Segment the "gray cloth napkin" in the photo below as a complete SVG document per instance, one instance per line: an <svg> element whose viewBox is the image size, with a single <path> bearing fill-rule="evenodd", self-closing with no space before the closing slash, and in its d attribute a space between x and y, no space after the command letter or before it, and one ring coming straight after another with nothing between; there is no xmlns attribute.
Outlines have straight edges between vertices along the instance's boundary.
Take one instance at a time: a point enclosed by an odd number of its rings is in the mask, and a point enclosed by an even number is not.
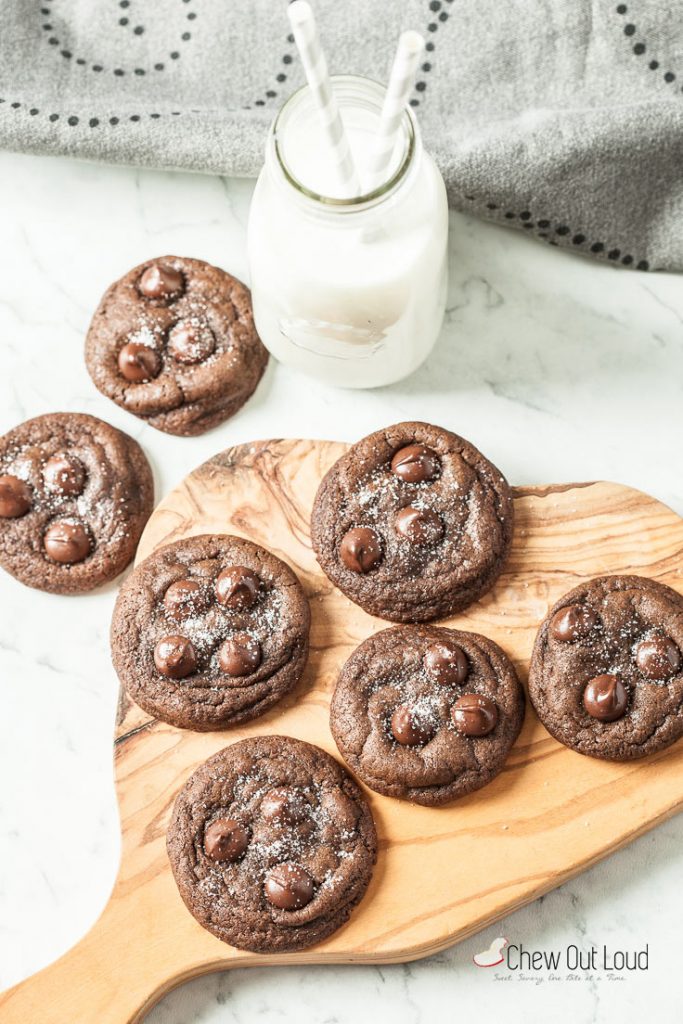
<svg viewBox="0 0 683 1024"><path fill-rule="evenodd" d="M643 269L683 269L683 27L679 4L660 0L376 0L313 0L332 73L359 73L385 81L399 31L409 27L422 31L428 43L412 99L427 144L445 176L451 205L518 228L548 242L615 264ZM69 155L102 161L234 175L256 175L260 169L268 124L283 101L303 82L301 66L290 34L283 0L3 0L0 45L0 146L8 149Z"/></svg>

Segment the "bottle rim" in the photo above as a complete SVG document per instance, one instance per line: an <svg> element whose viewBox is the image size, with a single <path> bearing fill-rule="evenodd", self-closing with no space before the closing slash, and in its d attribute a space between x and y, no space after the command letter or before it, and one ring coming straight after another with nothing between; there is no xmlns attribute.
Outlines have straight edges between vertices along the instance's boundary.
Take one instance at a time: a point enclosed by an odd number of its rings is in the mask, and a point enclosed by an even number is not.
<svg viewBox="0 0 683 1024"><path fill-rule="evenodd" d="M352 212L376 205L391 196L406 177L411 166L419 144L419 132L414 115L407 106L404 112L402 122L407 141L403 155L397 167L386 180L373 189L358 196L344 198L327 196L309 188L295 176L289 167L285 158L281 138L286 127L287 118L291 116L293 110L310 92L308 85L304 85L291 95L283 105L271 124L269 140L277 165L287 183L303 198L331 211ZM352 75L331 76L333 85L342 86L340 93L346 87L360 86L367 90L368 84L375 92L380 103L386 89L382 84L364 76Z"/></svg>

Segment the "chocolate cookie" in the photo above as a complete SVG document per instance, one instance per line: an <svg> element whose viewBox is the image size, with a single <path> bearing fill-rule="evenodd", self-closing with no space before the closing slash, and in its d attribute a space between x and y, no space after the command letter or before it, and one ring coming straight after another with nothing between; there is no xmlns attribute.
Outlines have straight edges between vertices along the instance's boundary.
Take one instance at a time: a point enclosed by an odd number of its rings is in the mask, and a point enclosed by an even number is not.
<svg viewBox="0 0 683 1024"><path fill-rule="evenodd" d="M167 256L138 265L107 290L91 322L85 345L86 366L97 388L116 403L161 430L178 435L201 434L234 414L252 395L263 373L269 356L255 331L249 290L227 272L199 260Z"/></svg>
<svg viewBox="0 0 683 1024"><path fill-rule="evenodd" d="M167 837L167 848L174 876L183 900L197 921L220 939L242 949L258 952L283 952L305 948L328 937L346 921L368 887L376 857L377 840L372 815L358 786L334 759L316 746L284 736L257 736L237 742L216 754L195 771L177 797Z"/></svg>
<svg viewBox="0 0 683 1024"><path fill-rule="evenodd" d="M227 535L203 535L180 540L157 550L136 568L123 585L115 606L111 628L112 659L120 680L132 699L147 712L178 727L206 731L250 720L265 712L295 686L307 663L310 614L308 603L295 573L277 557L250 541Z"/></svg>
<svg viewBox="0 0 683 1024"><path fill-rule="evenodd" d="M440 805L484 786L499 774L523 723L525 698L511 661L492 640L476 634L431 626L398 626L378 632L363 642L344 664L331 701L330 727L343 758L366 785L380 793L425 805Z"/></svg>
<svg viewBox="0 0 683 1024"><path fill-rule="evenodd" d="M311 538L321 568L337 587L369 613L398 622L426 621L452 614L477 600L495 583L508 554L513 532L513 506L509 486L498 470L468 442L443 428L409 421L379 431L354 444L327 473L319 487L312 512Z"/></svg>
<svg viewBox="0 0 683 1024"><path fill-rule="evenodd" d="M150 467L139 445L126 434L93 416L74 413L51 413L28 420L0 438L0 565L26 585L54 593L69 594L87 592L116 577L131 562L144 526L153 509L153 481Z"/></svg>
<svg viewBox="0 0 683 1024"><path fill-rule="evenodd" d="M554 605L537 634L530 667L529 693L536 712L550 734L562 743L583 754L609 760L624 761L642 757L665 748L683 735L683 597L665 585L638 576L612 576L597 578L572 590Z"/></svg>

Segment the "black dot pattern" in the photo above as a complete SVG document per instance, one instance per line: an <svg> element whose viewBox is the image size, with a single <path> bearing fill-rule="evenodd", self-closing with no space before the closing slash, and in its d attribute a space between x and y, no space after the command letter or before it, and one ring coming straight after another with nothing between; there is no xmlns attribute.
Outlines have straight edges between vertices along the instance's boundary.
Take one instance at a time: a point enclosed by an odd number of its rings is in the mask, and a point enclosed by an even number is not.
<svg viewBox="0 0 683 1024"><path fill-rule="evenodd" d="M546 218L536 219L532 211L525 209L520 212L502 209L499 204L486 200L482 201L479 197L467 193L463 199L473 203L479 203L490 212L493 219L500 217L509 222L518 221L522 228L535 233L538 238L545 240L551 245L558 246L561 240L567 242L572 246L597 255L603 254L610 262L619 262L626 267L634 264L635 258L630 254L623 254L619 248L611 248L607 253L605 244L601 241L590 242L583 232L575 232L566 224ZM643 271L649 270L649 262L643 259L636 262L636 269ZM500 211L497 215L492 211Z"/></svg>
<svg viewBox="0 0 683 1024"><path fill-rule="evenodd" d="M637 36L638 32L637 25L628 18L623 26L623 33L626 38L632 45L632 51L635 56L642 56L649 50L646 41L641 39L633 43L633 38ZM677 74L673 71L667 69L662 72L661 76L664 82L670 85L678 82ZM629 12L628 4L619 3L615 9L617 14L625 18ZM649 70L655 72L660 70L661 66L660 61L653 58L648 62L647 66ZM676 86L677 91L683 92L683 85L679 89L677 84Z"/></svg>
<svg viewBox="0 0 683 1024"><path fill-rule="evenodd" d="M448 8L454 0L428 0L428 13L429 21L427 25L427 33L435 36L448 20L450 15ZM424 100L428 85L426 76L432 71L432 59L427 59L420 65L420 73L414 88L416 95L411 98L409 102L412 107L417 108ZM434 53L436 46L435 41L428 36L425 48L429 55Z"/></svg>
<svg viewBox="0 0 683 1024"><path fill-rule="evenodd" d="M71 128L87 122L88 126L93 129L98 128L102 123L98 117L91 117L84 119L76 115L49 111L42 111L38 108L23 105L30 117L45 116L50 124L55 124L62 119ZM60 55L67 60L74 60L77 65L88 67L97 74L108 69L99 63L92 63L83 57L73 57L73 53L67 49L60 49ZM137 67L129 71L120 67L109 69L118 78L130 73L140 76L147 75L147 69ZM144 115L135 114L128 117L129 122L137 123L148 117L155 120L165 116L155 111ZM131 0L119 0L118 6L124 11L131 8ZM121 122L121 117L113 116L108 119L109 125L116 126ZM22 109L22 102L12 101L9 105L11 109L18 111ZM144 25L137 25L132 29L136 35L142 35L145 30ZM162 71L166 68L164 62L158 62L153 65L155 71ZM59 46L59 39L51 35L47 42L53 46ZM41 25L44 32L52 31L52 24L47 21ZM190 21L195 20L197 16L193 10L184 16ZM40 9L42 15L50 16L50 7L45 6ZM190 32L184 32L181 37L185 42L191 38ZM173 59L178 59L181 54L175 51L169 55ZM128 23L128 18L121 18L118 23L123 25ZM181 111L172 111L170 116L179 116ZM9 102L4 98L0 97L0 105ZM182 0L182 4L189 4L194 0ZM54 0L43 0L46 5ZM198 113L194 109L191 113Z"/></svg>
<svg viewBox="0 0 683 1024"><path fill-rule="evenodd" d="M42 111L38 108L31 107L18 101L8 101L5 97L0 97L0 105L8 103L10 108L15 111L24 110L30 117L45 116L48 122L54 124L62 119L71 128L86 123L85 119L73 114L68 115L49 111ZM164 116L179 116L181 111L173 111L168 115L163 115L158 112L152 112L143 115L135 114L129 116L128 121L135 123L141 122L144 118L159 119ZM103 122L97 117L88 117L87 122L89 128L98 128ZM108 123L113 126L120 123L121 117L113 116L108 119ZM197 110L193 110L189 113L201 113Z"/></svg>
<svg viewBox="0 0 683 1024"><path fill-rule="evenodd" d="M288 74L290 70L290 65L294 63L296 52L294 36L291 33L286 36L286 45L280 61L280 68L275 76L275 82L281 85L288 80ZM278 90L270 86L259 96L254 100L252 104L246 105L244 109L251 109L252 106L263 107L278 96Z"/></svg>
<svg viewBox="0 0 683 1024"><path fill-rule="evenodd" d="M134 67L128 68L119 66L113 67L108 67L100 62L93 62L84 56L79 55L75 57L72 51L67 48L61 48L59 52L63 59L70 61L74 60L79 66L88 67L94 72L107 71L117 77L121 77L127 74L143 76L150 72L162 72L167 68L164 61L158 60L149 68ZM146 26L131 17L131 0L119 0L118 6L124 13L118 18L118 25L130 31L136 36L140 37L146 32ZM49 18L51 11L49 6L54 0L42 0L46 6L41 7L41 14ZM180 36L180 42L186 44L192 39L192 33L185 29ZM48 43L52 46L62 46L59 38L52 34L48 38ZM49 20L42 24L43 33L53 33L53 25ZM184 20L194 21L198 15L194 10L184 13ZM174 61L181 58L181 50L175 50L167 56ZM181 0L184 6L194 0Z"/></svg>

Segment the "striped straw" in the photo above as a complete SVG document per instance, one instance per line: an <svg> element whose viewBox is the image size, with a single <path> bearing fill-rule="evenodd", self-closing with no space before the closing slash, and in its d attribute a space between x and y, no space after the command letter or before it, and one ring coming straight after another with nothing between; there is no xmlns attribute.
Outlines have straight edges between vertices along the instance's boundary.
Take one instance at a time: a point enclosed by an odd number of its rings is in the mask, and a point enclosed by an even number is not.
<svg viewBox="0 0 683 1024"><path fill-rule="evenodd" d="M417 31L406 31L400 36L384 100L379 127L375 142L375 149L370 165L370 179L372 188L378 187L385 179L394 149L401 120L409 94L413 86L418 62L424 47L424 38Z"/></svg>
<svg viewBox="0 0 683 1024"><path fill-rule="evenodd" d="M309 86L319 110L322 125L332 153L344 199L360 195L360 184L347 137L332 89L326 61L317 32L312 9L305 0L296 0L288 6L288 16Z"/></svg>

